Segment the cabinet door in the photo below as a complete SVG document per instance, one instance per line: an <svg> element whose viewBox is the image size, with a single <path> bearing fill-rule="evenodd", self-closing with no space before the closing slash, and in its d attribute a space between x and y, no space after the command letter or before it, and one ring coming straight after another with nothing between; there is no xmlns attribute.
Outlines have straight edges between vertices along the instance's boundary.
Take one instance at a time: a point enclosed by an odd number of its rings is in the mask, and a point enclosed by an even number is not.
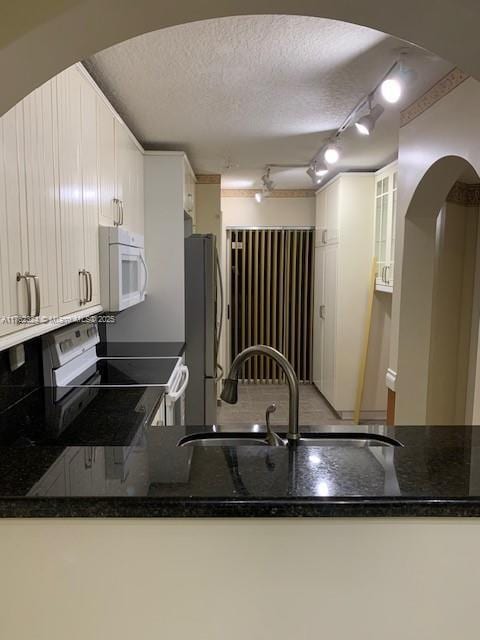
<svg viewBox="0 0 480 640"><path fill-rule="evenodd" d="M396 228L397 206L397 186L398 174L396 169L392 173L391 182L392 187L391 194L390 223L389 222L390 231L390 241L388 249L388 268L386 272L386 278L389 285L393 287L394 275L395 242Z"/></svg>
<svg viewBox="0 0 480 640"><path fill-rule="evenodd" d="M20 150L23 146L23 104L18 104L0 119L0 224L2 231L0 235L0 336L20 330L22 326L16 323L17 316L28 314L25 280L17 282L17 272L23 273L27 268L27 237L26 233L24 169L20 162L24 158Z"/></svg>
<svg viewBox="0 0 480 640"><path fill-rule="evenodd" d="M336 338L336 317L337 295L337 267L338 245L330 245L325 247L324 268L324 329L321 377L321 391L330 403L335 407L335 382Z"/></svg>
<svg viewBox="0 0 480 640"><path fill-rule="evenodd" d="M385 271L388 261L387 257L388 243L389 210L390 202L389 187L390 179L388 175L378 177L376 182L375 191L375 254L377 265L377 283L382 284L386 284L385 279Z"/></svg>
<svg viewBox="0 0 480 640"><path fill-rule="evenodd" d="M99 223L106 226L111 226L118 221L118 207L114 204L115 192L115 117L111 111L101 98L97 96L97 132L98 154L99 210Z"/></svg>
<svg viewBox="0 0 480 640"><path fill-rule="evenodd" d="M313 334L313 381L319 390L321 390L322 384L322 366L324 347L324 286L325 264L325 250L322 246L315 249L315 268L314 291L314 311Z"/></svg>
<svg viewBox="0 0 480 640"><path fill-rule="evenodd" d="M36 294L32 291L33 315L36 315L35 305L39 302L39 314L44 322L58 315L58 295L56 237L56 219L57 197L55 173L55 155L54 151L56 118L56 81L52 80L35 91L24 99L24 130L26 201L28 236L28 268L31 274L36 275L40 300L36 302Z"/></svg>
<svg viewBox="0 0 480 640"><path fill-rule="evenodd" d="M92 306L98 304L100 300L99 273L98 206L99 202L98 191L97 116L97 97L93 88L87 81L82 78L81 91L81 115L82 119L81 134L82 193L83 205L84 263L84 267L88 273L92 290L88 292L88 299L85 306Z"/></svg>
<svg viewBox="0 0 480 640"><path fill-rule="evenodd" d="M83 307L80 302L85 296L85 279L78 272L84 268L84 243L81 155L81 85L82 79L77 69L71 68L56 77L57 89L58 131L59 212L57 237L59 288L59 307L60 315L74 312Z"/></svg>
<svg viewBox="0 0 480 640"><path fill-rule="evenodd" d="M133 230L137 233L144 235L144 157L142 152L136 147L133 152L134 153L135 183L134 187L135 191L135 219L133 223Z"/></svg>
<svg viewBox="0 0 480 640"><path fill-rule="evenodd" d="M115 120L115 150L116 172L116 197L122 201L123 211L123 225L131 231L138 233L142 233L143 229L143 205L140 212L140 199L139 195L140 189L143 195L143 161L141 166L142 182L140 186L140 174L139 156L141 153L131 138L129 133L123 125L119 122Z"/></svg>

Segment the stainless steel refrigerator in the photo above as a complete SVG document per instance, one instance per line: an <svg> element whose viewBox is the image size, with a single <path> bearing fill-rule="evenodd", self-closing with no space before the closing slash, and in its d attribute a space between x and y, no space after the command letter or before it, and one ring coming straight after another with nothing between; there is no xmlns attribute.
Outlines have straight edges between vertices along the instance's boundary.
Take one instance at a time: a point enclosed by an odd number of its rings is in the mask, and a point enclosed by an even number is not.
<svg viewBox="0 0 480 640"><path fill-rule="evenodd" d="M185 399L186 425L190 426L215 424L217 412L217 363L218 345L221 329L217 317L217 291L221 291L221 283L215 235L209 234L205 235L193 234L185 239L185 324L186 344L185 359L189 369L190 377Z"/></svg>

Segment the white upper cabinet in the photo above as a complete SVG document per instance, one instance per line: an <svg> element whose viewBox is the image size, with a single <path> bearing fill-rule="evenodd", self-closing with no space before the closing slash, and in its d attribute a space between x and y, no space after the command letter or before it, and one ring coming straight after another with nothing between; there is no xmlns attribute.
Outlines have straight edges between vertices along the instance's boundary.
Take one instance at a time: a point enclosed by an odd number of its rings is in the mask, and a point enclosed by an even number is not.
<svg viewBox="0 0 480 640"><path fill-rule="evenodd" d="M22 163L25 169L26 214L28 245L28 253L27 276L32 286L32 317L45 322L58 315L56 241L56 211L57 205L55 175L54 129L56 124L56 99L53 82L48 82L28 96L23 102L24 114L24 158Z"/></svg>
<svg viewBox="0 0 480 640"><path fill-rule="evenodd" d="M98 152L97 138L98 134L97 119L97 96L92 86L83 79L81 86L81 113L82 117L81 134L82 197L83 211L83 218L84 252L83 267L85 271L82 284L87 287L84 299L84 306L93 306L100 303L99 242L98 228L99 224L99 207Z"/></svg>
<svg viewBox="0 0 480 640"><path fill-rule="evenodd" d="M71 313L79 309L87 295L86 277L80 272L84 267L84 235L82 169L81 161L82 123L81 105L82 79L76 68L72 67L56 77L58 109L58 170L59 186L58 249L59 297L60 315Z"/></svg>
<svg viewBox="0 0 480 640"><path fill-rule="evenodd" d="M115 189L115 117L112 111L101 97L97 95L97 133L98 155L98 177L99 199L99 223L106 226L112 226L119 222L119 208L115 201L116 194Z"/></svg>
<svg viewBox="0 0 480 640"><path fill-rule="evenodd" d="M115 153L116 175L116 196L119 208L119 218L114 224L119 224L136 233L144 234L143 177L143 155L137 146L128 130L120 121L115 120Z"/></svg>
<svg viewBox="0 0 480 640"><path fill-rule="evenodd" d="M395 227L396 219L397 197L397 163L393 163L376 173L375 181L375 227L374 254L376 258L377 266L376 289L382 291L391 292L393 287L394 267Z"/></svg>
<svg viewBox="0 0 480 640"><path fill-rule="evenodd" d="M75 65L41 86L0 119L0 287L0 349L49 330L53 325L38 327L60 316L72 314L81 317L100 311L99 224L123 224L136 233L144 234L144 166L142 150L81 65Z"/></svg>
<svg viewBox="0 0 480 640"><path fill-rule="evenodd" d="M27 250L28 246L25 203L25 189L24 170L19 161L23 158L23 107L21 103L12 109L0 119L0 223L2 231L0 235L0 336L19 330L15 318L29 313L27 301L27 286L30 292L30 283L23 279L17 280L17 272L22 274L27 270L28 258Z"/></svg>

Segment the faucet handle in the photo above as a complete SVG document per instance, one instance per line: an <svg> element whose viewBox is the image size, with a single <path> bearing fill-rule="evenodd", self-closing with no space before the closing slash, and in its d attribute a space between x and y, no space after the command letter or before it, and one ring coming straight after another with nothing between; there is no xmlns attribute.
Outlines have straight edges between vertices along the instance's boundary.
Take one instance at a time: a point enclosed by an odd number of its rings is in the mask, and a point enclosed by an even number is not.
<svg viewBox="0 0 480 640"><path fill-rule="evenodd" d="M275 412L277 407L275 403L273 403L267 407L266 412L266 421L267 431L270 431L270 418L271 414Z"/></svg>

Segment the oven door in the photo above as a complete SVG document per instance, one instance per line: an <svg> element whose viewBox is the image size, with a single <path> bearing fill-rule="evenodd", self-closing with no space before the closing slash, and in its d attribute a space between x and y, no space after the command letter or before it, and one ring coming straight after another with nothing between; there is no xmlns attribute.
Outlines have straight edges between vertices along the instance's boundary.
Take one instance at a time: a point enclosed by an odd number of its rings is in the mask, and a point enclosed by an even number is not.
<svg viewBox="0 0 480 640"><path fill-rule="evenodd" d="M189 380L189 371L187 365L181 365L179 368L179 374L165 398L166 418L166 426L176 426L185 425L185 392L187 388Z"/></svg>
<svg viewBox="0 0 480 640"><path fill-rule="evenodd" d="M148 281L148 272L142 248L119 244L111 244L110 249L110 311L121 311L144 300Z"/></svg>

